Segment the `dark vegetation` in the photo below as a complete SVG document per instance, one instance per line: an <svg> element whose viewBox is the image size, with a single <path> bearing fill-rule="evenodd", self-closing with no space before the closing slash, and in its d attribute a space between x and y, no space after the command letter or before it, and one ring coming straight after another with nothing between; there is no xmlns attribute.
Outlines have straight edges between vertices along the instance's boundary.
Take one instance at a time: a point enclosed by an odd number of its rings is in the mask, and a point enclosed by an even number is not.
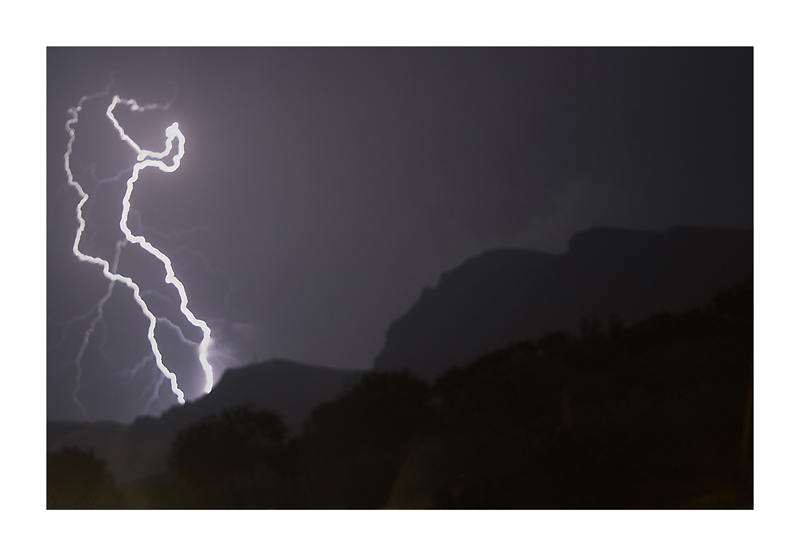
<svg viewBox="0 0 800 557"><path fill-rule="evenodd" d="M47 461L47 509L107 509L122 508L125 503L122 493L107 470L104 462L90 453L74 447L67 447L56 453L48 454Z"/></svg>
<svg viewBox="0 0 800 557"><path fill-rule="evenodd" d="M408 371L370 372L338 399L316 407L300 435L288 440L286 427L275 414L246 407L232 408L183 430L173 444L168 474L146 481L117 487L96 458L71 448L48 457L48 508L542 508L753 508L752 374L753 370L753 301L752 280L719 293L709 305L679 315L662 313L629 327L618 318L585 320L579 337L553 332L534 342L520 342L441 375L432 386Z"/></svg>
<svg viewBox="0 0 800 557"><path fill-rule="evenodd" d="M594 227L571 236L568 251L558 255L528 250L497 249L472 258L442 275L435 287L424 289L419 299L388 327L385 345L374 361L375 370L408 369L433 383L445 369L465 366L482 356L522 339L538 339L556 329L579 335L581 320L593 314L606 317L616 312L632 323L641 322L657 312L682 312L707 303L721 289L753 275L753 230L732 230L691 227L674 227L663 232L624 230ZM588 333L605 325L596 318L585 321L585 329Z"/></svg>

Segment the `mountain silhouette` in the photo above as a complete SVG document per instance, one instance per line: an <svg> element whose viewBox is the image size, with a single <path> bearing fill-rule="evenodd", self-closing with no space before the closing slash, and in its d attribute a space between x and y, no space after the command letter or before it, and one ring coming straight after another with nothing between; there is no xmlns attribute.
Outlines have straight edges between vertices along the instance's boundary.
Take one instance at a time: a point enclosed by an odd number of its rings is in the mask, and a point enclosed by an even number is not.
<svg viewBox="0 0 800 557"><path fill-rule="evenodd" d="M166 459L176 434L203 419L219 413L226 408L250 404L255 409L266 409L275 412L287 426L290 434L299 434L305 419L317 405L335 398L357 380L362 372L358 371L333 369L277 359L228 370L210 394L180 406L174 406L159 417L141 417L128 426L114 422L47 422L47 448L52 451L69 445L93 450L96 455L106 461L117 482L131 481L162 472L166 469Z"/></svg>
<svg viewBox="0 0 800 557"><path fill-rule="evenodd" d="M662 311L678 312L706 304L718 290L753 275L753 230L724 230L681 227L660 233L596 228L574 235L567 253L556 255L533 251L506 249L487 252L444 274L435 289L424 289L420 300L388 329L386 346L375 361L375 369L408 369L431 382L445 370L471 362L478 357L521 340L531 340L556 330L575 331L586 317L594 315L603 318L616 314L630 324ZM106 462L116 481L122 483L151 477L167 471L167 458L177 433L229 408L250 404L253 408L274 411L288 428L290 437L297 435L314 408L345 393L368 370L340 370L277 359L228 370L209 395L172 408L159 417L141 417L128 426L114 422L47 422L47 449L52 452L71 445L87 449Z"/></svg>
<svg viewBox="0 0 800 557"><path fill-rule="evenodd" d="M415 304L389 327L384 347L374 361L376 370L407 369L431 381L449 368L465 365L479 356L521 340L534 339L550 331L576 332L587 318L594 316L596 324L605 322L610 317L633 324L658 312L679 312L704 304L720 289L753 275L753 230L733 230L692 227L674 227L663 232L626 230L596 227L576 234L571 238L568 251L558 255L526 250L502 249L486 252L443 274L435 288L425 288Z"/></svg>
<svg viewBox="0 0 800 557"><path fill-rule="evenodd" d="M261 365L234 375L213 405L228 404L212 417L202 418L177 433L169 447L166 472L120 483L108 474L107 460L81 448L64 447L48 452L48 508L211 509L753 509L753 287L750 279L720 291L703 305L681 313L659 313L630 326L615 320L606 332L593 327L579 337L556 332L484 355L466 366L449 369L432 384L404 370L351 374L352 384L333 400L317 405L304 422L301 435L288 440L286 426L275 412L235 404L246 391L272 386L276 395L301 396L294 382L281 389ZM98 447L121 461L120 452L144 462L164 446L160 437L177 421L203 415L195 404L194 413L172 412L169 419L142 421L127 429L117 424L96 424ZM307 367L287 362L271 362L269 367L309 377Z"/></svg>

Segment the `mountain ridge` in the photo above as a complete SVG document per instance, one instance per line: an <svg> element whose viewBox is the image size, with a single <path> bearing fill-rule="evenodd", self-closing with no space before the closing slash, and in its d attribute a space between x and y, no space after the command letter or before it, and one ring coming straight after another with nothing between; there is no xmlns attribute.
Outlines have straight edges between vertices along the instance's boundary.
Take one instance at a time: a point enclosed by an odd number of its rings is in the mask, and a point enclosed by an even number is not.
<svg viewBox="0 0 800 557"><path fill-rule="evenodd" d="M407 368L431 382L442 372L518 341L533 339L557 330L573 332L584 318L616 312L630 324L659 311L679 311L706 304L718 290L753 274L753 231L678 227L661 232L595 228L573 235L567 252L559 254L509 248L487 251L442 274L434 288L424 288L417 302L388 328L387 344L376 359L375 370ZM369 370L342 370L279 359L228 369L211 394L168 410L159 417L142 416L129 425L113 422L47 422L47 447L50 452L71 445L94 451L107 465L118 482L133 481L164 472L175 434L232 406L247 404L279 414L292 436L300 433L304 421L319 404L333 400ZM393 337L399 334L405 337L398 347Z"/></svg>
<svg viewBox="0 0 800 557"><path fill-rule="evenodd" d="M339 395L365 371L357 370L342 370L279 359L228 369L211 393L181 406L174 406L163 413L160 417L142 416L129 425L115 422L83 422L47 421L47 447L50 452L68 446L75 446L92 451L107 462L110 470L118 482L131 481L165 471L172 442L178 432L229 407L250 404L256 409L270 410L280 416L292 436L300 433L303 422L314 407Z"/></svg>
<svg viewBox="0 0 800 557"><path fill-rule="evenodd" d="M555 330L577 333L583 320L594 315L604 320L614 314L629 322L636 322L662 311L681 311L705 303L717 290L753 275L753 229L735 229L677 226L662 232L596 227L573 234L566 253L548 254L540 251L503 248L482 253L445 272L433 288L424 288L418 299L407 312L389 325L383 350L375 357L374 369L407 369L431 381L447 369L465 364L482 354L518 341L537 337Z"/></svg>

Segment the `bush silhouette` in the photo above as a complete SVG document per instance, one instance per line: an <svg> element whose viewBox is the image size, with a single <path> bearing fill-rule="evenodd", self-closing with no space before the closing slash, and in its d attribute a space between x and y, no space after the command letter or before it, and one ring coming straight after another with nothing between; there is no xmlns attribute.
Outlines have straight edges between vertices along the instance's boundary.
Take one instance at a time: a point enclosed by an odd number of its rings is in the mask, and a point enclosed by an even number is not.
<svg viewBox="0 0 800 557"><path fill-rule="evenodd" d="M47 509L110 509L123 508L123 497L112 476L107 472L105 463L93 454L76 447L66 447L58 452L47 454Z"/></svg>
<svg viewBox="0 0 800 557"><path fill-rule="evenodd" d="M575 508L752 508L752 377L753 337L752 285L746 283L719 293L709 305L677 315L662 313L629 327L615 316L603 332L595 318L580 337L555 332L538 339L519 342L442 374L433 386L406 371L367 373L339 398L314 409L300 436L287 442L286 429L276 415L246 407L233 408L180 433L174 443L170 467L173 478L165 505L182 508Z"/></svg>
<svg viewBox="0 0 800 557"><path fill-rule="evenodd" d="M221 414L205 420L178 434L173 444L169 467L175 478L166 506L182 508L276 508L293 506L293 482L286 442L286 428L278 416L268 411L257 411L248 406L240 406L225 410Z"/></svg>
<svg viewBox="0 0 800 557"><path fill-rule="evenodd" d="M317 508L377 508L386 506L392 486L405 459L431 419L430 390L427 383L407 372L372 372L364 375L359 383L337 400L317 407L306 425L305 433L298 444L302 481L310 506Z"/></svg>

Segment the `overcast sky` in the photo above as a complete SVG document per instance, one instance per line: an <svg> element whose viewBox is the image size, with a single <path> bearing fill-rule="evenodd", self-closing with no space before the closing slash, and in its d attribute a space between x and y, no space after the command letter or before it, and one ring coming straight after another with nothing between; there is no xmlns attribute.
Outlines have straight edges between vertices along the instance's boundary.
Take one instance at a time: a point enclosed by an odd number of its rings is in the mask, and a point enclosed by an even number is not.
<svg viewBox="0 0 800 557"><path fill-rule="evenodd" d="M753 57L751 49L562 49L556 48L344 49L53 49L47 55L47 220L48 418L76 419L82 415L72 398L77 372L75 359L108 283L98 268L73 256L78 197L64 170L67 111L84 96L105 91L115 71L108 93L87 100L80 114L71 163L77 179L91 196L84 208L87 224L81 252L112 260L119 232L120 202L136 154L120 140L104 113L114 95L170 107L140 114L116 108L125 131L144 149L162 150L166 126L177 121L186 139L181 167L170 175L146 168L137 182L131 200L130 227L172 258L177 276L185 284L192 312L211 326L215 342L212 355L217 381L225 367L276 357L339 368L368 369L382 346L387 329L441 273L490 248L516 247L563 252L572 233L596 225L659 230L678 224L744 228L753 227ZM117 284L83 356L80 399L90 418L129 420L142 412L159 413L176 399L148 357L147 322L126 287ZM177 322L158 262L131 245L123 248L118 268L154 291L147 304ZM170 327L160 325L166 363L172 361L190 399L201 392L199 365ZM190 325L181 332L191 341L200 341Z"/></svg>

